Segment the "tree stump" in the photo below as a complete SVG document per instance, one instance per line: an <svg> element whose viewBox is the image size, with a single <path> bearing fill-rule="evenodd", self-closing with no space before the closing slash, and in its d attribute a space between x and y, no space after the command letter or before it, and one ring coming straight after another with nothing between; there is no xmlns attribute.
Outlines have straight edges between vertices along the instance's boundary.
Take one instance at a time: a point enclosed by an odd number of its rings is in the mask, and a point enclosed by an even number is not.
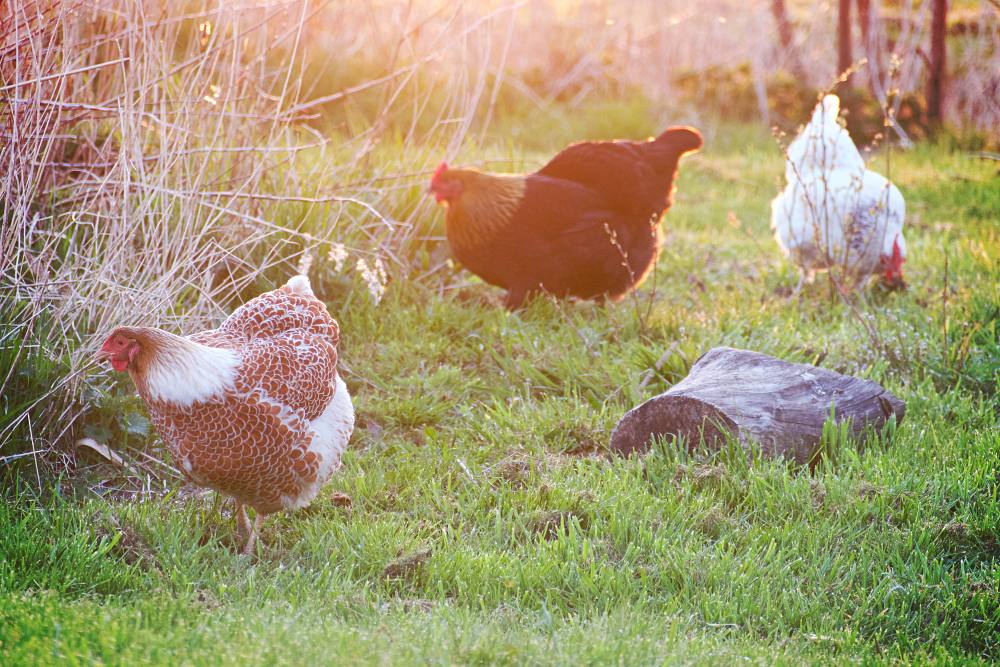
<svg viewBox="0 0 1000 667"><path fill-rule="evenodd" d="M704 441L706 446L718 449L732 436L745 446L756 441L765 455L790 459L802 464L813 462L822 440L823 426L833 410L836 423L850 420L852 433L858 435L868 427L881 428L892 414L900 424L905 413L904 403L875 382L847 376L810 365L786 362L757 352L721 347L712 349L696 361L687 377L666 392L645 402L626 413L612 432L610 449L622 455L648 452L654 436L679 436L692 447Z"/></svg>

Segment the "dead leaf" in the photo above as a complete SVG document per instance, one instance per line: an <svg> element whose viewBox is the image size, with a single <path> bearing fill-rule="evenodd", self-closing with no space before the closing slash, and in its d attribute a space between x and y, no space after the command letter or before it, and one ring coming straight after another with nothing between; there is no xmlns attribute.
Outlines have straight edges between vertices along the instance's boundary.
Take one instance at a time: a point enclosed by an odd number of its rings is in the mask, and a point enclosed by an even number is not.
<svg viewBox="0 0 1000 667"><path fill-rule="evenodd" d="M348 508L352 507L353 502L351 497L349 495L339 492L335 492L331 494L331 500L334 506L339 507L344 507Z"/></svg>
<svg viewBox="0 0 1000 667"><path fill-rule="evenodd" d="M394 579L401 578L415 571L422 565L428 561L432 553L430 548L425 548L409 555L403 556L391 562L385 567L383 575L385 578Z"/></svg>
<svg viewBox="0 0 1000 667"><path fill-rule="evenodd" d="M97 453L107 460L123 468L126 468L126 464L121 456L106 445L98 442L92 438L81 438L75 443L77 448L84 447L88 448Z"/></svg>
<svg viewBox="0 0 1000 667"><path fill-rule="evenodd" d="M382 440L384 435L384 430L378 423L370 419L365 422L365 429L369 436L373 441L378 442Z"/></svg>

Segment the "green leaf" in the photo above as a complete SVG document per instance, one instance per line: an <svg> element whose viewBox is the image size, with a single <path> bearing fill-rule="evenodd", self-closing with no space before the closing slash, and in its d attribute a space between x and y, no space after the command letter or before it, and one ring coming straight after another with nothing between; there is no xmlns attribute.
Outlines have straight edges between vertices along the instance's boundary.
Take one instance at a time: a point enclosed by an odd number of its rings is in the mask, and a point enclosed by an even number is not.
<svg viewBox="0 0 1000 667"><path fill-rule="evenodd" d="M136 412L130 412L125 414L124 421L124 427L128 435L135 435L143 437L147 437L150 433L150 421L143 414Z"/></svg>

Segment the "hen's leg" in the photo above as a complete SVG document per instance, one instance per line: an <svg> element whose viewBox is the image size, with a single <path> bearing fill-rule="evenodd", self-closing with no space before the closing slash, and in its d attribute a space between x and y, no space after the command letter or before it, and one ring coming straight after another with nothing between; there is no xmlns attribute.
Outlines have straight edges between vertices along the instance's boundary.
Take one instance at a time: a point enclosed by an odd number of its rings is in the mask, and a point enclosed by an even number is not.
<svg viewBox="0 0 1000 667"><path fill-rule="evenodd" d="M263 518L261 514L256 513L252 523L249 528L249 534L243 547L241 553L244 555L253 555L257 536Z"/></svg>
<svg viewBox="0 0 1000 667"><path fill-rule="evenodd" d="M806 274L804 270L800 269L798 282L789 295L789 299L793 299L798 296L801 291L803 286L806 281Z"/></svg>
<svg viewBox="0 0 1000 667"><path fill-rule="evenodd" d="M527 294L527 290L519 287L515 287L509 289L504 302L505 307L509 310L517 310L522 306Z"/></svg>
<svg viewBox="0 0 1000 667"><path fill-rule="evenodd" d="M247 555L251 553L256 536L256 530L261 515L256 515L254 521L251 523L244 504L237 501L236 516L237 526L237 530L240 540L244 543L240 553Z"/></svg>

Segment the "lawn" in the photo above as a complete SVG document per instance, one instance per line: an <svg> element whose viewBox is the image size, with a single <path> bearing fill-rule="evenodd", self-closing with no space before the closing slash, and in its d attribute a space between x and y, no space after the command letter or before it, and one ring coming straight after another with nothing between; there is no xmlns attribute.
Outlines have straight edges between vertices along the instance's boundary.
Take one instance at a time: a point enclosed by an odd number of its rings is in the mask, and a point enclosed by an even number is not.
<svg viewBox="0 0 1000 667"><path fill-rule="evenodd" d="M5 488L0 511L0 664L25 664L668 664L982 661L1000 659L1000 431L997 426L999 187L996 164L938 143L891 155L891 176L907 197L908 291L888 294L875 287L852 310L821 280L790 301L784 294L796 279L769 235L769 206L782 174L782 155L763 129L709 124L704 152L684 160L675 207L666 216L667 241L655 274L634 298L609 306L537 299L519 313L502 310L499 291L454 268L446 278L395 277L377 306L358 288L319 290L342 327L342 369L358 410L358 425L341 471L309 510L267 518L256 558L235 554L231 505L170 480L163 495L93 494L75 479L55 480L40 496L27 478ZM813 471L732 452L688 451L673 442L660 442L646 458L618 459L606 454L609 431L626 409L678 382L700 354L717 345L740 347L877 380L906 402L907 415L890 442L842 443L835 457ZM568 137L588 137L585 112L574 125L539 134L515 159L536 166ZM102 392L131 393L127 380L101 376L94 384ZM441 213L430 210L426 226L440 234ZM659 357L675 342L677 351L651 373ZM872 158L873 167L885 172L885 154Z"/></svg>

